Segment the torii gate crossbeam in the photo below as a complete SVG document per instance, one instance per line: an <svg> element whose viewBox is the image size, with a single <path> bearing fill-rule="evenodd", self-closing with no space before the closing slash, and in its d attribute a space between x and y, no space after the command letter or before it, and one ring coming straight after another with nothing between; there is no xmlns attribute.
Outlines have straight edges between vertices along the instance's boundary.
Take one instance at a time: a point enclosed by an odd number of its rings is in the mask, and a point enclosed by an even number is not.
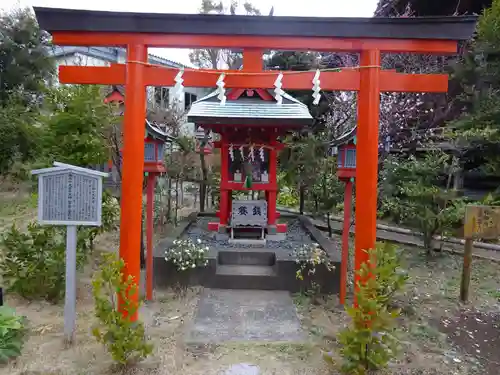
<svg viewBox="0 0 500 375"><path fill-rule="evenodd" d="M356 269L369 260L364 250L375 247L376 236L379 113L380 91L447 92L448 77L444 75L414 75L381 70L381 53L414 53L453 54L457 52L457 41L469 39L477 22L475 17L372 19L194 15L124 13L42 8L34 8L41 28L50 32L56 45L119 46L127 48L127 64L118 64L107 67L60 67L60 82L65 83L102 84L125 84L127 105L125 109L120 238L120 256L126 261L125 276L131 275L139 281L140 267L139 260L144 146L143 139L146 105L145 86L173 86L176 71L147 65L147 47L214 48L239 48L243 50L244 60L257 67L265 49L276 50L299 50L360 52L360 69L337 72L324 72L321 76L321 86L323 90L359 91L357 147L355 262ZM227 88L272 88L278 72L260 72L247 65L244 74L229 71L225 80ZM220 71L186 71L183 76L185 86L214 87ZM284 72L283 89L311 90L313 73Z"/></svg>

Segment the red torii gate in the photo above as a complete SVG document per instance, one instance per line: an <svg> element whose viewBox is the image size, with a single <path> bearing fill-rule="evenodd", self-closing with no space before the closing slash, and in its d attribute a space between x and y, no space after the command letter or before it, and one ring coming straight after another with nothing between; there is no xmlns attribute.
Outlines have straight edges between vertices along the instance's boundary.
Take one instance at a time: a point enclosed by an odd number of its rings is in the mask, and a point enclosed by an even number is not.
<svg viewBox="0 0 500 375"><path fill-rule="evenodd" d="M380 92L447 92L449 76L441 74L426 75L398 73L381 69L381 53L427 53L443 55L457 53L457 41L469 39L474 30L476 17L417 18L377 18L369 19L196 15L128 13L59 9L34 7L41 28L51 33L54 45L83 46L118 46L127 48L127 63L102 67L60 66L60 83L118 85L125 85L127 104L125 109L120 238L120 256L126 261L125 276L131 275L139 281L140 267L139 259L144 145L144 121L146 110L145 86L172 86L178 70L148 65L147 58L147 47L242 49L245 71L185 70L183 77L185 86L216 88L217 77L224 71L226 88L273 88L278 72L261 72L263 50L297 50L360 52L360 66L356 69L321 73L321 90L358 91L358 125L357 142L355 266L356 270L368 259L365 250L375 247L376 237L378 146ZM283 90L311 90L314 72L294 73L283 72Z"/></svg>

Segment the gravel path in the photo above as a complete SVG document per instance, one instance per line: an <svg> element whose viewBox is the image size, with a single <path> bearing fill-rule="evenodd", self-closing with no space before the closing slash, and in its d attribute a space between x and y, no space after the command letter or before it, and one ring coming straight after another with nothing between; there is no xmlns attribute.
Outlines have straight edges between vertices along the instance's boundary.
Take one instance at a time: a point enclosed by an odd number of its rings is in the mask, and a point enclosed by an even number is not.
<svg viewBox="0 0 500 375"><path fill-rule="evenodd" d="M217 248L248 248L263 247L260 245L251 245L231 244L226 240L216 240L214 232L208 231L208 223L214 220L213 218L199 217L197 221L190 226L183 236L184 238L188 238L194 241L199 238L210 247ZM264 247L277 250L282 250L288 253L294 249L306 244L312 244L313 242L309 234L301 225L298 219L293 219L287 222L288 226L286 241L267 241Z"/></svg>

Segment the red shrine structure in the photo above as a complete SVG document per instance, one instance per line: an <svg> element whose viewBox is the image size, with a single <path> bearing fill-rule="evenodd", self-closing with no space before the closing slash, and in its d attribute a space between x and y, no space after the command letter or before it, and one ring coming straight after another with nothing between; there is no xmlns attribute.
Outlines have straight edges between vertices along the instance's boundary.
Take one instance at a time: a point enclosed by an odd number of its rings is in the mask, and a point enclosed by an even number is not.
<svg viewBox="0 0 500 375"><path fill-rule="evenodd" d="M127 49L126 64L113 64L109 67L59 66L60 83L114 85L125 85L126 104L124 119L124 137L120 237L120 255L125 263L124 276L140 281L140 252L144 141L144 122L146 111L146 86L174 86L179 70L147 64L147 48L214 48L243 50L243 71L185 69L182 76L184 86L215 88L221 73L225 75L225 87L236 90L261 89L274 89L278 71L262 72L262 57L265 50L299 50L359 53L359 66L321 73L321 90L357 91L358 118L356 165L356 196L355 271L369 260L365 249L375 248L376 240L378 156L379 136L380 92L448 92L448 74L412 74L382 69L382 55L386 53L457 54L458 41L468 40L474 32L477 16L414 18L343 18L154 14L58 9L34 7L40 28L51 33L53 45L82 46L119 46ZM282 90L312 90L315 71L302 72L283 72ZM222 207L218 228L227 220L228 207ZM235 182L226 181L229 192ZM136 293L129 298L136 301L139 297ZM357 275L355 282L363 282ZM271 212L271 223L275 213Z"/></svg>
<svg viewBox="0 0 500 375"><path fill-rule="evenodd" d="M259 89L235 89L228 92L226 102L222 106L216 91L193 103L188 115L188 121L193 122L205 130L220 134L220 140L213 145L220 149L221 161L220 201L218 214L219 222L210 223L208 228L221 234L227 234L229 225L233 237L236 227L262 229L263 237L265 229L266 239L283 240L287 229L285 223L277 224L276 200L279 189L277 182L277 162L278 152L285 146L277 139L292 131L296 131L312 124L312 119L307 106L287 94L282 94L282 103L278 105L271 90ZM233 191L264 191L265 200L251 201L238 201L238 208L233 205Z"/></svg>

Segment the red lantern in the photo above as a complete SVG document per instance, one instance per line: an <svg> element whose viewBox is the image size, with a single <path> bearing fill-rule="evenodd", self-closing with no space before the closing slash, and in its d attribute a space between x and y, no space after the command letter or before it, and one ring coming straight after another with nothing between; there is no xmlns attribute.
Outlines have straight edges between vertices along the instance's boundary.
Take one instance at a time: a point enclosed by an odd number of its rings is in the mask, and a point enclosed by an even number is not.
<svg viewBox="0 0 500 375"><path fill-rule="evenodd" d="M342 180L353 178L356 176L356 145L352 144L347 144L339 146L338 157L338 165L337 176Z"/></svg>

